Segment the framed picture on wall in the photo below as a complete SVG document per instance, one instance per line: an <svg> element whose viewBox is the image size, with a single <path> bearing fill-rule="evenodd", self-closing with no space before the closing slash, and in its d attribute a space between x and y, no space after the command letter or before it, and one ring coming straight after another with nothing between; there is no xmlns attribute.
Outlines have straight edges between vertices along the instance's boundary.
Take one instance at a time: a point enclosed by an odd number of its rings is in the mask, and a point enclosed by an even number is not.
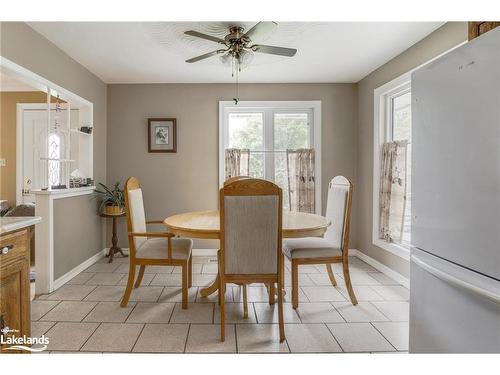
<svg viewBox="0 0 500 375"><path fill-rule="evenodd" d="M148 118L148 153L176 153L177 142L176 119L174 118Z"/></svg>

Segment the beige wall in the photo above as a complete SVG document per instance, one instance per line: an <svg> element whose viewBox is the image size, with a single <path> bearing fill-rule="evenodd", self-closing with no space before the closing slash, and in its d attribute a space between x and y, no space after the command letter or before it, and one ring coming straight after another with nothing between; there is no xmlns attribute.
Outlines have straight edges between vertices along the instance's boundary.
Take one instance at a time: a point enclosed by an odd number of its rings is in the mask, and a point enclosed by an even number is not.
<svg viewBox="0 0 500 375"><path fill-rule="evenodd" d="M8 201L11 207L14 207L16 203L16 113L17 109L16 104L21 103L47 103L47 94L42 92L0 92L0 158L6 158L6 167L0 167L0 198Z"/></svg>
<svg viewBox="0 0 500 375"><path fill-rule="evenodd" d="M369 256L390 267L404 276L409 277L409 263L401 258L394 255L372 244L372 225L373 201L372 197L373 175L373 147L374 89L386 83L420 65L440 54L467 40L467 22L452 22L444 25L424 39L373 72L358 83L358 118L357 141L358 158L357 163L357 187L354 198L357 203L355 220L357 248Z"/></svg>
<svg viewBox="0 0 500 375"><path fill-rule="evenodd" d="M125 181L128 176L135 176L142 182L145 196L145 206L148 218L157 219L180 212L217 208L218 174L218 101L231 100L235 91L235 84L122 84L108 86L108 129L107 170L108 182ZM322 100L322 161L323 211L326 204L327 184L334 175L341 174L355 180L355 145L357 114L356 104L357 94L355 84L242 84L239 89L241 100ZM174 154L151 154L147 152L147 117L176 117L178 127L178 152ZM119 237L122 245L127 246L123 220ZM206 242L197 242L195 246L207 247L214 245Z"/></svg>
<svg viewBox="0 0 500 375"><path fill-rule="evenodd" d="M106 95L107 86L97 77L41 35L22 22L0 22L0 55L60 86L92 102L94 106L94 176L97 181L106 181L106 114L107 110ZM99 223L100 218L95 217L95 206L92 204L92 210L79 210L83 216L76 220L62 220L58 230L73 233L78 230L81 221L93 221ZM85 232L87 237L95 239L96 248L87 253L88 257L102 250L104 235L101 225L87 225ZM62 254L69 259L75 260L70 263L66 263L62 269L75 267L81 261L76 253L81 250L77 247L67 246L55 249L56 254ZM58 207L58 212L66 212L63 207ZM62 206L65 202L61 201Z"/></svg>
<svg viewBox="0 0 500 375"><path fill-rule="evenodd" d="M101 219L97 213L97 203L95 199L92 199L92 195L84 195L74 197L57 199L53 200L54 220L54 274L55 280L68 272L76 266L82 263L96 254L96 250L102 249L101 238L92 234L101 231ZM78 226L67 226L68 222L78 223Z"/></svg>

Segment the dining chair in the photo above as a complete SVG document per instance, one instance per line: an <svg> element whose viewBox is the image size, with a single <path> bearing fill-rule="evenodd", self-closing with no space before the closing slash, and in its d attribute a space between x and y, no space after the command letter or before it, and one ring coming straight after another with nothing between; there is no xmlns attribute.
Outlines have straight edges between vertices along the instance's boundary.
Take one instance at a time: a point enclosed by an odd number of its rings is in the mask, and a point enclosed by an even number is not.
<svg viewBox="0 0 500 375"><path fill-rule="evenodd" d="M283 317L283 286L284 260L282 252L282 190L275 184L265 180L249 178L242 178L226 183L220 190L220 234L219 267L219 298L221 318L221 341L225 341L225 303L224 299L227 283L246 285L252 283L277 284L278 313L280 341L284 341L285 337ZM247 288L243 288L244 298Z"/></svg>
<svg viewBox="0 0 500 375"><path fill-rule="evenodd" d="M126 307L133 287L138 288L142 281L146 266L180 266L182 269L182 308L187 310L188 300L188 290L192 285L192 250L193 242L191 239L177 238L172 234L167 232L148 232L146 228L146 224L163 224L163 220L146 221L143 200L142 190L139 182L135 177L130 177L126 182L124 191L127 222L129 249L129 272L127 286L121 302L121 307ZM139 273L134 285L136 266L140 266Z"/></svg>
<svg viewBox="0 0 500 375"><path fill-rule="evenodd" d="M244 307L243 314L244 318L248 318L248 305L247 288L247 284L239 284L242 290L243 305ZM247 179L252 178L248 176L241 175L235 176L229 178L224 181L224 186L238 180ZM267 288L269 295L269 303L274 305L274 283L268 283ZM218 302L220 306L220 298L222 298L222 294L219 294L219 300ZM219 251L218 254L219 257Z"/></svg>
<svg viewBox="0 0 500 375"><path fill-rule="evenodd" d="M353 305L357 305L357 300L350 279L348 249L353 185L345 176L336 176L330 182L329 187L326 214L327 219L331 222L331 226L326 231L323 238L319 237L312 237L287 239L283 241L283 253L291 262L292 300L292 306L295 310L298 306L298 266L306 264L325 264L330 281L333 286L337 285L331 266L334 263L342 263L343 274L349 296Z"/></svg>

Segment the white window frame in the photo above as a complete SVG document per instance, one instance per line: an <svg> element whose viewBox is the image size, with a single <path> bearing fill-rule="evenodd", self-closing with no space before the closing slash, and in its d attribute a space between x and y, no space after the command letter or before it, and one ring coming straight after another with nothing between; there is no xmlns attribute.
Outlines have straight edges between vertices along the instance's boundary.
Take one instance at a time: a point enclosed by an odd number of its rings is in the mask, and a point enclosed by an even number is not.
<svg viewBox="0 0 500 375"><path fill-rule="evenodd" d="M386 241L379 238L380 212L379 198L380 186L380 179L381 147L392 133L392 112L391 99L405 92L411 91L411 71L374 90L374 143L373 188L373 231L372 238L373 244L406 260L410 259L410 250L409 246Z"/></svg>
<svg viewBox="0 0 500 375"><path fill-rule="evenodd" d="M315 208L317 215L322 213L321 199L321 101L239 101L236 106L233 101L219 101L219 187L222 187L225 179L224 152L228 145L229 138L228 133L228 118L229 113L250 111L255 112L262 112L264 115L264 123L271 123L273 113L282 112L309 112L312 125L310 137L310 145L315 151ZM268 150L267 146L273 141L274 135L271 127L264 127L266 145L264 145L265 150ZM266 165L266 170L273 170L275 165Z"/></svg>

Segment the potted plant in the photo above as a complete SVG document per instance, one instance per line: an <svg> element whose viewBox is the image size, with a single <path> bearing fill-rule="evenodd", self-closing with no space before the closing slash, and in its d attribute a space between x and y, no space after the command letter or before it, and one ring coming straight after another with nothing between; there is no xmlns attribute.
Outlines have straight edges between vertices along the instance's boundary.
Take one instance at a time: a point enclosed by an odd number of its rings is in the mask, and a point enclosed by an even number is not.
<svg viewBox="0 0 500 375"><path fill-rule="evenodd" d="M100 207L99 206L100 211L106 214L111 215L119 215L123 213L125 205L124 196L124 192L120 187L120 183L116 182L112 188L110 188L105 185L101 183L97 183L103 190L96 189L95 192L101 200Z"/></svg>

